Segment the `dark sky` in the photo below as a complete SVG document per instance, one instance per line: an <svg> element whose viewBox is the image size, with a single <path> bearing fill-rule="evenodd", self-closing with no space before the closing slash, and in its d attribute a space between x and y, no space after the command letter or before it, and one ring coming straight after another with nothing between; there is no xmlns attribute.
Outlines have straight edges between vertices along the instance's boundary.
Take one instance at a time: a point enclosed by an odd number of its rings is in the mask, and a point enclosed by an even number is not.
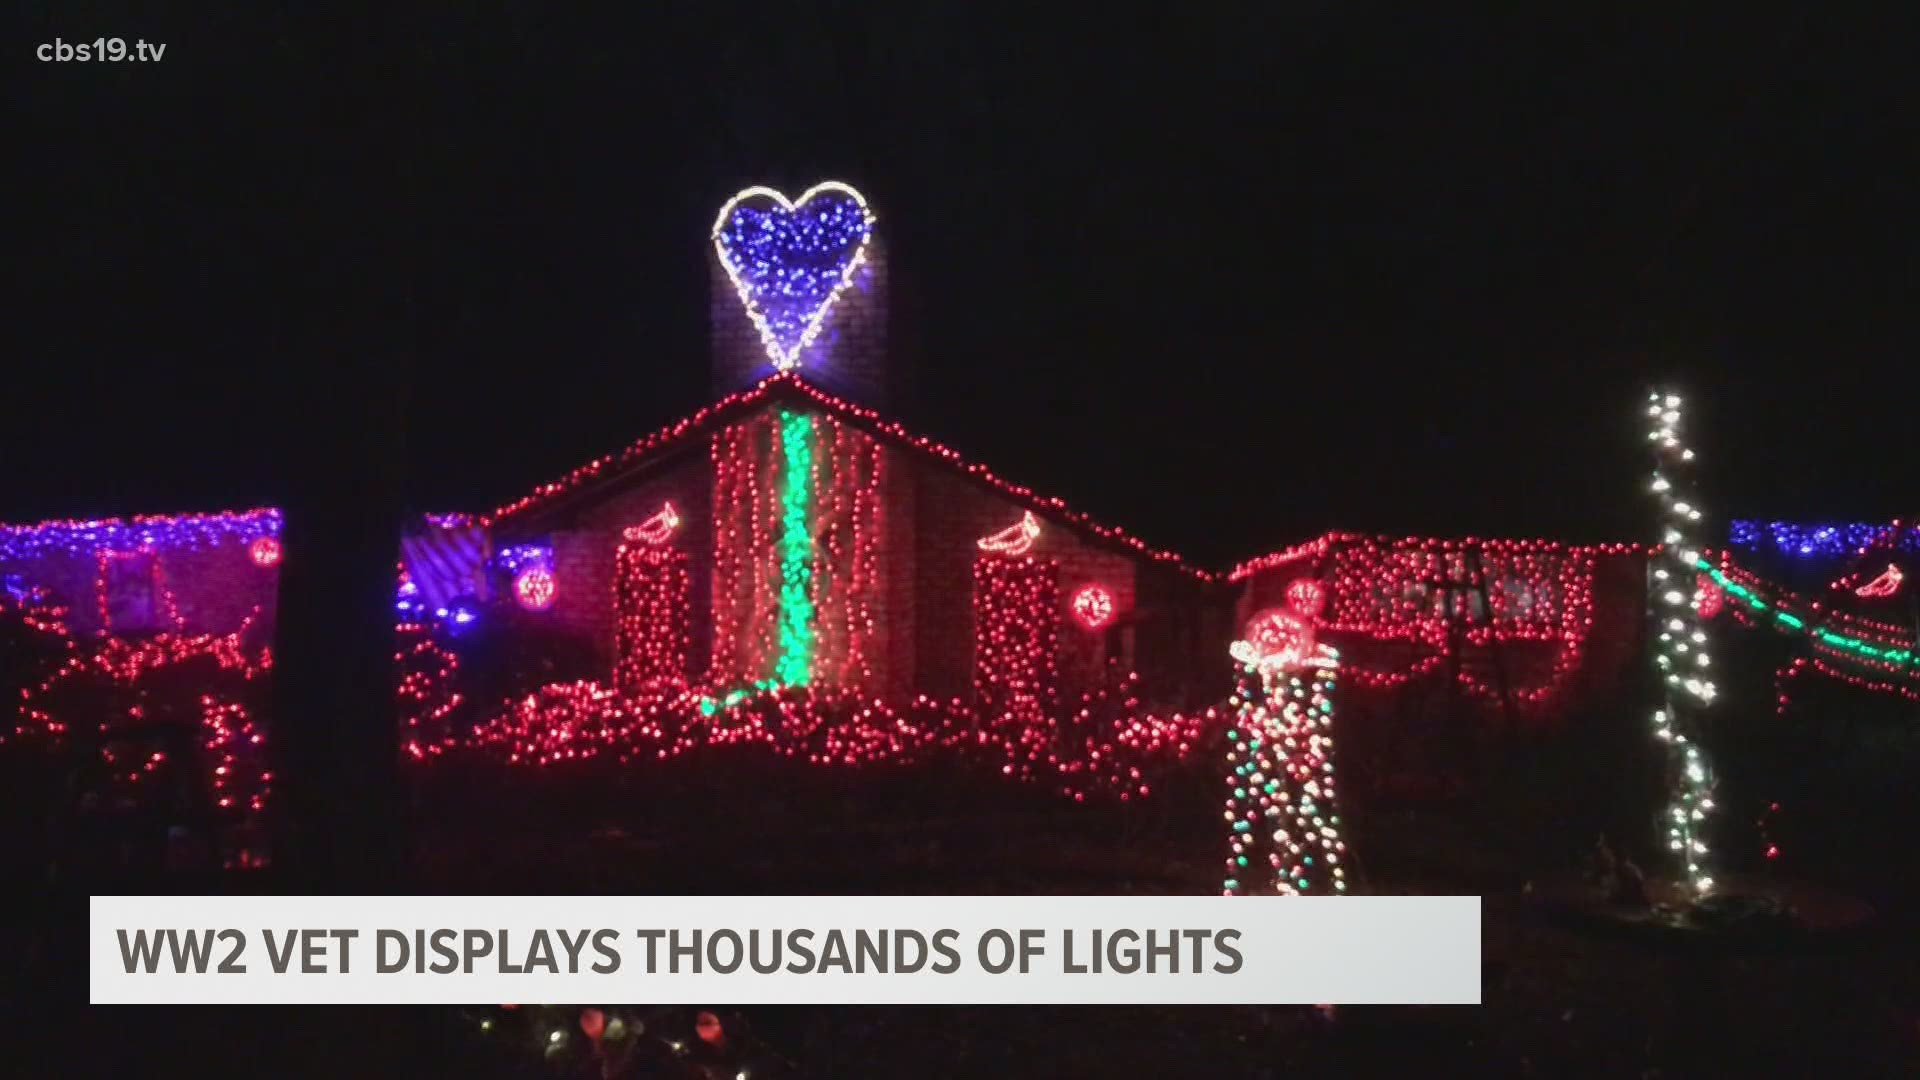
<svg viewBox="0 0 1920 1080"><path fill-rule="evenodd" d="M1327 527L1632 539L1645 534L1637 403L1649 376L1677 375L1697 402L1709 508L1723 515L1878 517L1920 511L1911 434L1916 289L1905 30L1754 10L1720 23L1676 15L1422 16L1357 4L1176 4L1149 18L1114 6L1050 26L968 4L687 5L684 12L576 20L529 2L371 21L286 14L274 3L183 19L71 3L8 36L9 97L22 121L5 157L25 191L12 200L0 521L275 502L291 448L327 418L308 391L342 376L327 357L370 349L412 363L406 483L417 509L485 509L706 401L706 231L719 201L746 184L850 180L876 204L889 247L900 353L915 364L918 390L901 419L1034 487L1210 563L1277 547ZM160 64L39 64L37 44L107 35L167 43Z"/></svg>

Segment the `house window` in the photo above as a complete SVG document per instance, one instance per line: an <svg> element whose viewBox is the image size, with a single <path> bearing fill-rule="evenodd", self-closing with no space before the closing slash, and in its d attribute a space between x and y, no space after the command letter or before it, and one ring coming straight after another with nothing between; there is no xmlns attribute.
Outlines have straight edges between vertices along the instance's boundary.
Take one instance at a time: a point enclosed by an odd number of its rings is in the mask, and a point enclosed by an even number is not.
<svg viewBox="0 0 1920 1080"><path fill-rule="evenodd" d="M160 629L159 606L155 559L152 552L113 552L103 555L99 601L104 630L116 634L137 633Z"/></svg>

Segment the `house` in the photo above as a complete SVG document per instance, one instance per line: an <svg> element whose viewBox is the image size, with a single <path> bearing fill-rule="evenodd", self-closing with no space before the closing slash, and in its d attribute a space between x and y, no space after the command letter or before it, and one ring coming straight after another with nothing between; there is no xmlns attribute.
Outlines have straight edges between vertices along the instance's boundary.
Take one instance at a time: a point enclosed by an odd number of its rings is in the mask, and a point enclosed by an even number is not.
<svg viewBox="0 0 1920 1080"><path fill-rule="evenodd" d="M886 252L872 210L852 187L824 183L796 198L752 187L724 204L712 228L711 359L716 400L681 420L482 515L428 515L404 537L395 605L399 621L459 633L485 620L583 659L568 673L609 698L690 691L721 702L777 687L825 688L879 703L938 702L989 721L1051 722L1130 675L1124 693L1143 713L1168 715L1220 702L1230 682L1229 644L1257 613L1290 605L1295 582L1308 578L1322 632L1341 647L1350 686L1389 690L1438 677L1510 712L1544 713L1571 686L1605 680L1631 658L1643 613L1642 551L1630 545L1573 546L1546 541L1392 539L1334 533L1217 574L1008 480L888 418L901 376L887 350ZM20 594L35 587L62 600L76 636L231 632L239 625L271 627L280 513L259 511L0 527L0 569Z"/></svg>
<svg viewBox="0 0 1920 1080"><path fill-rule="evenodd" d="M227 633L251 619L255 624L271 626L276 592L281 516L275 509L78 521L58 520L22 525L0 525L0 599L20 603L37 594L54 600L62 610L64 625L78 637L135 636L160 632Z"/></svg>
<svg viewBox="0 0 1920 1080"><path fill-rule="evenodd" d="M715 226L712 355L717 402L482 518L494 551L528 552L530 568L515 578L514 595L595 652L603 677L628 687L651 681L705 683L717 691L774 684L840 687L881 698L971 699L1016 637L1022 662L1038 663L1020 693L1064 701L1098 687L1114 668L1138 672L1147 699L1178 708L1217 696L1216 675L1232 630L1212 573L1005 479L887 418L883 411L896 380L886 357L885 259L864 200L842 185L822 185L793 203L759 188L728 202Z"/></svg>

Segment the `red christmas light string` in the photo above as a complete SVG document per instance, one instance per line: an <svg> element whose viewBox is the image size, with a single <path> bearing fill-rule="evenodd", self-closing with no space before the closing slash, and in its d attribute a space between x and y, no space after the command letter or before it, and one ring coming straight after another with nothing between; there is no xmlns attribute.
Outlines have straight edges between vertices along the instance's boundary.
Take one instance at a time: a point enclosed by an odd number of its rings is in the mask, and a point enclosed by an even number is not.
<svg viewBox="0 0 1920 1080"><path fill-rule="evenodd" d="M1006 717L984 715L957 699L942 701L921 695L899 705L839 687L781 687L733 693L725 709L702 707L718 694L713 688L664 689L631 696L594 682L550 684L512 704L457 744L497 753L510 763L541 766L596 760L664 761L706 748L756 746L816 765L852 766L908 763L944 751L978 759L1006 775L1058 784L1058 790L1077 801L1102 792L1125 800L1150 794L1149 769L1185 758L1203 729L1218 720L1211 714L1158 716L1143 714L1131 675L1114 686L1085 694L1063 724L1043 718L1032 736L1006 730ZM1032 762L1026 770L1011 766L1010 753Z"/></svg>
<svg viewBox="0 0 1920 1080"><path fill-rule="evenodd" d="M242 682L251 682L273 666L270 648L254 648L244 643L260 611L256 608L233 633L184 635L172 631L137 640L108 636L90 654L74 651L37 685L22 689L15 734L59 740L72 732L71 722L63 716L68 703L61 699L62 690L90 683L128 690L137 687L148 674L206 658L223 670L238 672ZM207 753L209 790L217 807L238 812L246 821L263 809L273 779L265 764L264 732L243 704L204 693L198 699L203 746ZM98 753L113 780L135 785L167 763L165 753L156 750L133 764L122 760L111 737L103 743ZM100 736L132 732L119 720L103 717L95 720ZM124 722L135 725L145 719L145 710L137 701L125 711ZM64 627L51 620L47 625L64 634Z"/></svg>
<svg viewBox="0 0 1920 1080"><path fill-rule="evenodd" d="M689 616L691 581L687 556L678 550L642 543L624 543L616 553L615 606L616 686L624 693L635 694L684 684L688 675L690 643Z"/></svg>
<svg viewBox="0 0 1920 1080"><path fill-rule="evenodd" d="M455 687L459 665L458 655L434 639L430 626L417 623L403 623L396 626L397 645L395 662L399 675L396 691L403 752L416 761L445 751L452 741L447 725L450 716L465 700Z"/></svg>
<svg viewBox="0 0 1920 1080"><path fill-rule="evenodd" d="M1056 714L1059 691L1059 627L1058 564L1034 557L984 553L975 559L973 575L975 686L985 724L979 734L979 746L996 746L1006 754L1003 773L1031 780L1035 766L1047 753L1049 718Z"/></svg>
<svg viewBox="0 0 1920 1080"><path fill-rule="evenodd" d="M1189 563L1172 552L1154 548L1125 531L1100 524L1056 498L1041 496L1031 489L1006 481L981 465L967 461L959 453L939 443L920 437L874 411L824 392L794 372L779 372L746 390L728 396L617 451L584 464L558 480L540 486L522 498L506 504L479 520L482 525L490 525L574 492L633 463L713 429L771 399L776 390L789 389L824 410L832 419L862 430L886 442L905 447L943 461L1028 508L1051 515L1088 534L1178 569L1202 581L1216 580L1215 574ZM716 489L716 505L727 505L720 498Z"/></svg>
<svg viewBox="0 0 1920 1080"><path fill-rule="evenodd" d="M1456 677L1468 692L1490 701L1508 697L1530 713L1550 708L1581 668L1593 612L1592 583L1596 557L1644 551L1634 544L1579 546L1548 541L1369 537L1351 533L1331 533L1312 541L1240 564L1227 578L1258 589L1284 569L1289 575L1310 573L1322 592L1328 613L1322 627L1351 645L1342 673L1354 685L1376 689L1396 688L1430 676L1448 663L1456 648L1488 649L1506 644L1531 643L1555 646L1544 676L1533 685L1509 687L1505 693L1483 673L1463 665ZM1387 670L1368 667L1366 642L1411 644L1420 652Z"/></svg>

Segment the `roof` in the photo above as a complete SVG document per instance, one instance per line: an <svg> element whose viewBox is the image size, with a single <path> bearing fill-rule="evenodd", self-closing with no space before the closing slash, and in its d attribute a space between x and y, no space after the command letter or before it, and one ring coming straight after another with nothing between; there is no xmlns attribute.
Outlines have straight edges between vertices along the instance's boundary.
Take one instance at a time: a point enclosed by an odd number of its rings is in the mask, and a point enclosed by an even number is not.
<svg viewBox="0 0 1920 1080"><path fill-rule="evenodd" d="M91 556L100 551L129 551L147 548L199 548L217 545L234 538L245 544L261 536L278 536L283 521L280 510L272 508L201 513L141 515L132 517L83 520L59 519L23 524L0 524L0 563L55 553L70 553Z"/></svg>
<svg viewBox="0 0 1920 1080"><path fill-rule="evenodd" d="M1353 532L1333 531L1294 546L1241 562L1221 578L1228 582L1237 583L1302 559L1315 558L1347 545L1370 545L1385 549L1415 549L1432 552L1467 551L1477 549L1490 555L1570 553L1584 555L1640 555L1658 549L1658 545L1646 545L1630 542L1612 542L1589 544L1571 543L1549 539L1522 539L1467 536L1458 538L1378 535Z"/></svg>
<svg viewBox="0 0 1920 1080"><path fill-rule="evenodd" d="M615 452L587 462L562 477L494 510L480 522L490 527L546 509L617 481L774 400L797 400L881 440L990 487L1016 503L1061 521L1095 540L1169 566L1202 581L1213 582L1218 576L1167 550L1157 548L1117 527L1108 526L1069 508L1065 502L1003 479L982 465L966 461L957 451L918 435L874 411L825 392L791 371L777 373L745 390L732 394Z"/></svg>

